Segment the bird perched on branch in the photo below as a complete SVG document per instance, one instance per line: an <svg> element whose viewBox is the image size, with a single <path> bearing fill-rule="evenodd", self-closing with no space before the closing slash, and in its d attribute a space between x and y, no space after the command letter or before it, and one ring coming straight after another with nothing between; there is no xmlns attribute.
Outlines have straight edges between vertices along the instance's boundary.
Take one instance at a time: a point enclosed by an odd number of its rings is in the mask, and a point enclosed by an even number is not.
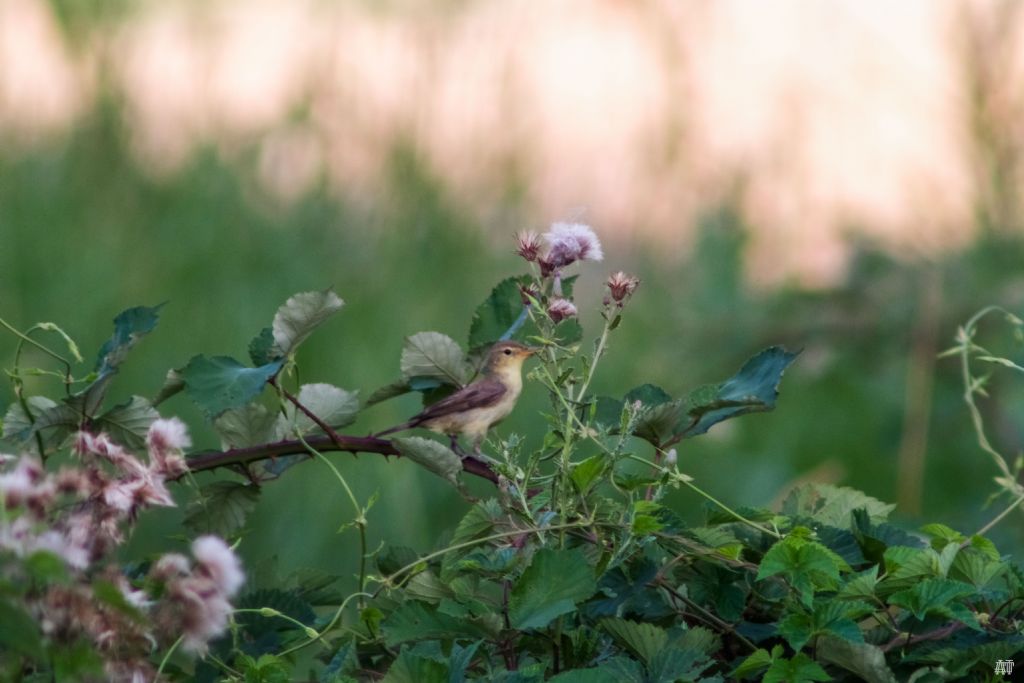
<svg viewBox="0 0 1024 683"><path fill-rule="evenodd" d="M464 435L472 441L475 454L479 455L481 446L490 427L505 418L514 408L522 388L522 364L538 350L513 341L502 341L493 345L489 351L481 376L476 380L452 394L430 405L409 420L376 435L380 436L416 427L422 427L450 436L453 451L459 452L457 441L458 435Z"/></svg>

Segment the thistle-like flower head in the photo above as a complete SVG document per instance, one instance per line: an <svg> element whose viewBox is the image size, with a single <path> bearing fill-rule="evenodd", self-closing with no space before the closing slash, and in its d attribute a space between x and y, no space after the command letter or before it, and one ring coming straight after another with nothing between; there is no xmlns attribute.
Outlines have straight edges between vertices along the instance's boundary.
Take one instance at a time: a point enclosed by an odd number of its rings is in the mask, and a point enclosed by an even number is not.
<svg viewBox="0 0 1024 683"><path fill-rule="evenodd" d="M547 311L548 315L554 323L558 323L565 319L577 316L577 308L572 302L564 298L555 298L549 305Z"/></svg>
<svg viewBox="0 0 1024 683"><path fill-rule="evenodd" d="M622 271L618 271L609 277L606 283L608 287L612 299L620 304L632 295L640 283L639 278L628 274Z"/></svg>
<svg viewBox="0 0 1024 683"><path fill-rule="evenodd" d="M517 246L516 252L528 262L533 262L537 260L544 242L535 231L526 231L515 235Z"/></svg>
<svg viewBox="0 0 1024 683"><path fill-rule="evenodd" d="M543 255L539 256L542 272L545 274L569 265L576 261L601 261L603 257L603 251L599 240L593 230L588 225L577 223L553 223L549 231L542 236L547 247Z"/></svg>

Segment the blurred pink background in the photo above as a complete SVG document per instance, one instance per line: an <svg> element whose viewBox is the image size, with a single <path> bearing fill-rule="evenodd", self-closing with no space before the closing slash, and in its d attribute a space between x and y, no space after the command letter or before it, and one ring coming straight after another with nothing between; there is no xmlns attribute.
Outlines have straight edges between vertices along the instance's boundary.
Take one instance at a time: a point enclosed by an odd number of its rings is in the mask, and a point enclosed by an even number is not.
<svg viewBox="0 0 1024 683"><path fill-rule="evenodd" d="M153 175L173 172L201 145L214 145L228 160L244 148L259 147L259 181L279 202L293 199L321 177L350 193L375 193L388 151L396 139L411 143L467 206L485 218L510 190L522 195L541 224L579 212L620 242L640 233L663 240L668 249L686 249L696 211L742 187L743 208L753 225L749 270L759 282L830 283L842 273L849 233L867 235L913 257L969 240L987 162L977 136L978 125L1000 126L1007 145L1022 139L1020 14L1011 3L940 0L869 1L811 0L636 3L608 0L371 3L282 0L140 3L82 44L66 39L48 4L39 0L0 0L0 140L7 155L61 134L92 106L102 78L111 78L125 98L132 147Z"/></svg>

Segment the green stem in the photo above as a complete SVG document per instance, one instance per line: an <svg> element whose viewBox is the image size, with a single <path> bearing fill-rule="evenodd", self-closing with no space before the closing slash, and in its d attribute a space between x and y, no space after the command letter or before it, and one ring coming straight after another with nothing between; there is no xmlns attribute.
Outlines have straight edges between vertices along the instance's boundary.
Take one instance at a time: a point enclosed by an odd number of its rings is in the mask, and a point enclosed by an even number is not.
<svg viewBox="0 0 1024 683"><path fill-rule="evenodd" d="M161 661L154 677L154 681L159 681L163 671L170 658L183 641L184 636L180 636L170 647L161 660Z"/></svg>
<svg viewBox="0 0 1024 683"><path fill-rule="evenodd" d="M1024 502L1024 493L1015 499L1012 503L995 517L976 532L973 536L982 536L993 528L1014 510ZM959 547L963 548L970 545L970 539L966 539Z"/></svg>
<svg viewBox="0 0 1024 683"><path fill-rule="evenodd" d="M753 521L748 519L714 497L701 489L691 482L684 479L679 480L686 486L736 519L754 529L773 537L777 539L781 539L782 535L776 531L763 526Z"/></svg>
<svg viewBox="0 0 1024 683"><path fill-rule="evenodd" d="M342 486L356 512L354 523L359 532L360 542L360 565L358 586L360 594L365 590L366 580L366 567L367 549L366 526L367 522L364 511L359 504L352 490L344 477L333 463L317 450L310 445L301 434L296 431L297 438L312 455L328 466ZM360 608L364 605L361 599Z"/></svg>
<svg viewBox="0 0 1024 683"><path fill-rule="evenodd" d="M273 608L268 608L244 608L232 610L235 614L248 613L258 614L267 618L281 618L293 624L305 632L309 636L311 640L316 640L321 638L323 635L311 627L292 617Z"/></svg>
<svg viewBox="0 0 1024 683"><path fill-rule="evenodd" d="M1007 312L999 307L991 306L983 309L970 319L962 329L963 334L960 349L962 380L964 384L964 400L968 407L979 446L992 456L994 463L1007 479L1013 480L1013 476L1004 458L991 444L986 436L983 418L974 400L975 387L974 378L970 370L970 356L973 346L972 342L979 320L985 316L996 311Z"/></svg>
<svg viewBox="0 0 1024 683"><path fill-rule="evenodd" d="M501 539L529 534L535 534L540 535L546 532L578 528L584 528L595 524L594 520L585 520L585 521L546 526L542 528L529 528L497 533L449 546L421 557L414 562L406 565L397 570L389 576L383 579L381 589L393 585L396 578L407 573L420 566L454 551Z"/></svg>
<svg viewBox="0 0 1024 683"><path fill-rule="evenodd" d="M590 364L587 376L581 385L575 401L577 404L581 403L590 384L594 376L597 365L605 349L610 330L611 323L606 316L603 330L595 351L594 356Z"/></svg>
<svg viewBox="0 0 1024 683"><path fill-rule="evenodd" d="M340 620L344 610L352 599L357 598L361 601L365 598L373 598L372 594L361 592L357 592L346 597L339 606L331 620L317 635L304 642L291 647L278 654L279 657L284 657L294 652L304 648L317 641L323 639L324 635L330 632Z"/></svg>
<svg viewBox="0 0 1024 683"><path fill-rule="evenodd" d="M30 338L27 334L23 333L15 328L2 318L0 318L0 326L3 326L13 334L21 339L23 343L28 343L64 365L67 370L67 376L71 377L71 364L63 357L42 344Z"/></svg>

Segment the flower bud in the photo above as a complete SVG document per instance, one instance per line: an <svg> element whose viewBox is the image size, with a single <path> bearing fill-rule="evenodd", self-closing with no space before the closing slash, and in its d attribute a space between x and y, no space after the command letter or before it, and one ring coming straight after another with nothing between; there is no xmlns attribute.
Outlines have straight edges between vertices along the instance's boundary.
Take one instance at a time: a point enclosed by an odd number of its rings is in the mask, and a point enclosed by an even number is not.
<svg viewBox="0 0 1024 683"><path fill-rule="evenodd" d="M567 299L561 298L556 298L548 306L547 312L552 321L558 323L565 319L577 316L577 310L574 304Z"/></svg>
<svg viewBox="0 0 1024 683"><path fill-rule="evenodd" d="M532 231L527 231L515 235L517 246L516 252L528 262L533 262L537 260L543 243L539 235Z"/></svg>
<svg viewBox="0 0 1024 683"><path fill-rule="evenodd" d="M606 283L609 289L611 297L613 300L621 304L624 300L631 296L640 283L639 279L622 271L620 271L610 276Z"/></svg>

